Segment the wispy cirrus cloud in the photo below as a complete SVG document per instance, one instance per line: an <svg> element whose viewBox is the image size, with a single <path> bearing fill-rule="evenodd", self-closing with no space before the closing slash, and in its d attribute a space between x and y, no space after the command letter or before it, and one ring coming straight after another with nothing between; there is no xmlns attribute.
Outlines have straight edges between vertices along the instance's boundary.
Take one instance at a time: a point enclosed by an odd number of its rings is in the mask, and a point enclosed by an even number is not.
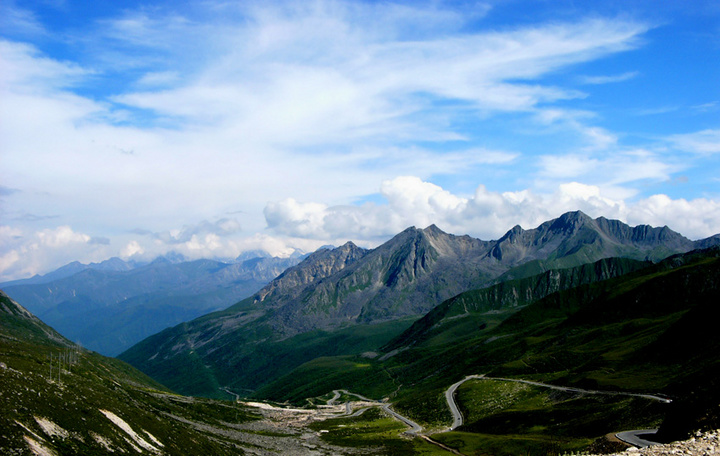
<svg viewBox="0 0 720 456"><path fill-rule="evenodd" d="M601 187L607 190L630 183L649 180L658 182L668 180L670 175L684 168L680 161L669 161L658 155L647 150L639 149L619 150L605 151L595 154L546 155L539 158L539 177L543 179L550 179L554 182L571 180L585 182L589 184Z"/></svg>
<svg viewBox="0 0 720 456"><path fill-rule="evenodd" d="M25 37L33 37L42 36L47 33L46 29L34 13L30 10L20 7L13 0L8 0L3 3L3 13L0 17L0 29L6 33L10 33Z"/></svg>
<svg viewBox="0 0 720 456"><path fill-rule="evenodd" d="M633 71L631 72L626 72L621 74L613 75L589 76L584 76L580 78L581 82L585 84L591 84L595 85L600 84L616 83L626 81L635 78L641 74L637 71Z"/></svg>
<svg viewBox="0 0 720 456"><path fill-rule="evenodd" d="M711 154L720 153L720 129L709 129L691 133L672 135L666 138L667 141L679 150L686 152L704 155Z"/></svg>

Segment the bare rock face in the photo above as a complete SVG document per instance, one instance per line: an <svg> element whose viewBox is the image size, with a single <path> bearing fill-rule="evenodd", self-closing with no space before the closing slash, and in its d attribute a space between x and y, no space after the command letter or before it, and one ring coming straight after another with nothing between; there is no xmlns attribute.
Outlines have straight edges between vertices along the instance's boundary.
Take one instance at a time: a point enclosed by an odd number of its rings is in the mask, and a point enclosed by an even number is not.
<svg viewBox="0 0 720 456"><path fill-rule="evenodd" d="M358 247L351 241L338 248L334 249L322 249L307 257L304 261L297 265L289 268L269 284L252 297L255 303L273 299L287 299L294 296L306 286L336 273L365 256L368 251Z"/></svg>

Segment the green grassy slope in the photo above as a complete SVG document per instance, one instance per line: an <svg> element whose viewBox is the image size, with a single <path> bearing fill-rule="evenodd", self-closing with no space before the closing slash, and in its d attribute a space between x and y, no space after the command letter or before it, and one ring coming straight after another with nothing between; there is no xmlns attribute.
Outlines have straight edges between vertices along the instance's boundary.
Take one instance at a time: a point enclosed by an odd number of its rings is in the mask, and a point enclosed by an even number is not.
<svg viewBox="0 0 720 456"><path fill-rule="evenodd" d="M132 454L160 452L178 455L199 454L242 454L242 449L234 440L195 428L200 424L222 430L233 424L256 420L256 416L233 403L182 397L174 394L124 362L77 348L0 292L0 430L0 454L29 454L33 451L44 451L62 455L124 453ZM110 419L122 419L136 437Z"/></svg>
<svg viewBox="0 0 720 456"><path fill-rule="evenodd" d="M372 325L357 325L335 331L317 330L301 334L282 340L266 340L260 344L250 341L268 339L271 330L261 325L251 328L238 340L239 335L227 336L220 346L245 343L242 349L234 350L233 357L228 360L225 353L210 354L203 359L194 351L181 353L165 359L160 355L149 361L146 348L152 345L156 339L162 341L170 339L165 333L174 332L182 333L183 327L172 328L146 340L143 345L134 347L123 354L122 359L136 366L154 378L158 378L175 391L207 397L223 397L219 389L220 385L249 394L256 388L261 387L273 379L281 378L303 364L319 357L357 355L374 350L385 344L393 337L405 330L412 323L413 319L403 319ZM229 370L226 363L230 363L238 368Z"/></svg>
<svg viewBox="0 0 720 456"><path fill-rule="evenodd" d="M477 329L484 329L503 320L508 315L502 315L508 311L514 311L555 292L623 275L647 267L650 263L623 258L611 258L571 268L548 270L526 278L506 281L490 287L467 291L443 302L417 321L407 330L382 348L385 352L413 345L435 345L465 339Z"/></svg>

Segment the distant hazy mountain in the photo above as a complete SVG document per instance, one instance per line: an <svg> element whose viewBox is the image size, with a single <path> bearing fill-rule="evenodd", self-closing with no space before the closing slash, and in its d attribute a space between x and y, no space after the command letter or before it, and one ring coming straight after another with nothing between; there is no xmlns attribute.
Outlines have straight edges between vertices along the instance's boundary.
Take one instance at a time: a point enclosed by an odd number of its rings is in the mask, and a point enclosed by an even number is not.
<svg viewBox="0 0 720 456"><path fill-rule="evenodd" d="M176 262L179 258L160 257L151 263L139 266L114 258L101 263L86 265L73 263L45 276L0 285L14 299L25 304L28 309L70 339L106 355L116 355L140 340L165 328L216 310L222 309L255 292L287 268L297 263L299 259L258 257L240 263L230 264L209 260Z"/></svg>
<svg viewBox="0 0 720 456"><path fill-rule="evenodd" d="M140 265L133 261L126 262L119 258L114 257L99 263L84 264L77 261L70 263L44 275L36 275L30 278L10 281L0 284L0 286L5 287L20 285L27 285L48 283L57 280L71 276L87 269L107 271L125 271L130 270Z"/></svg>
<svg viewBox="0 0 720 456"><path fill-rule="evenodd" d="M420 317L440 303L466 290L475 289L503 280L526 277L552 269L572 267L611 257L622 257L640 260L657 260L674 253L690 251L698 246L718 242L717 238L694 242L669 229L644 226L630 227L620 222L603 218L593 219L580 212L572 212L530 230L515 227L497 241L484 241L465 236L447 234L433 225L425 229L409 228L376 249L364 250L350 243L332 250L319 250L285 272L253 296L228 309L167 330L146 340L124 353L121 357L176 389L191 393L211 394L217 385L233 384L245 388L255 388L270 380L268 369L278 372L277 363L291 367L318 356L317 349L302 353L290 350L282 360L273 358L279 351L279 344L289 337L313 331L336 331L360 324L367 325ZM212 379L204 384L193 383L191 387L177 372L198 378Z"/></svg>

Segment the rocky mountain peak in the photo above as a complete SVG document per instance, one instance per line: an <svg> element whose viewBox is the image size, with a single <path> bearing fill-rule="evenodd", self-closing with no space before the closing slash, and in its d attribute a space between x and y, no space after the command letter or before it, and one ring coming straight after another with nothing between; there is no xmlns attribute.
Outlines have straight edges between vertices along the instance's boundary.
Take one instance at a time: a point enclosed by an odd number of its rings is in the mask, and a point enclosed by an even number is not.
<svg viewBox="0 0 720 456"><path fill-rule="evenodd" d="M425 234L431 235L446 234L444 231L439 228L434 224L432 224L422 230Z"/></svg>
<svg viewBox="0 0 720 456"><path fill-rule="evenodd" d="M340 250L344 252L348 252L348 253L353 251L364 250L364 249L359 248L356 244L351 241L349 241L339 247L327 250Z"/></svg>
<svg viewBox="0 0 720 456"><path fill-rule="evenodd" d="M686 250L693 248L691 241L680 234L672 230L666 226L662 227L654 227L647 225L640 225L631 227L620 221L616 220L610 220L600 216L595 222L599 230L605 235L622 243L635 243L645 245L651 245L659 243L670 244L674 246L682 247Z"/></svg>
<svg viewBox="0 0 720 456"><path fill-rule="evenodd" d="M501 242L507 241L511 243L515 243L519 238L521 238L525 231L520 225L516 225L511 229L503 236L498 240L498 243L503 243Z"/></svg>
<svg viewBox="0 0 720 456"><path fill-rule="evenodd" d="M254 302L262 302L270 297L282 295L291 289L300 289L313 282L332 275L365 256L368 251L357 246L351 241L335 249L321 249L312 253L297 265L288 269L256 294L254 298Z"/></svg>
<svg viewBox="0 0 720 456"><path fill-rule="evenodd" d="M563 214L559 217L549 222L548 230L550 231L571 233L585 226L594 224L594 220L592 218L580 211L575 211L573 212L568 212Z"/></svg>

